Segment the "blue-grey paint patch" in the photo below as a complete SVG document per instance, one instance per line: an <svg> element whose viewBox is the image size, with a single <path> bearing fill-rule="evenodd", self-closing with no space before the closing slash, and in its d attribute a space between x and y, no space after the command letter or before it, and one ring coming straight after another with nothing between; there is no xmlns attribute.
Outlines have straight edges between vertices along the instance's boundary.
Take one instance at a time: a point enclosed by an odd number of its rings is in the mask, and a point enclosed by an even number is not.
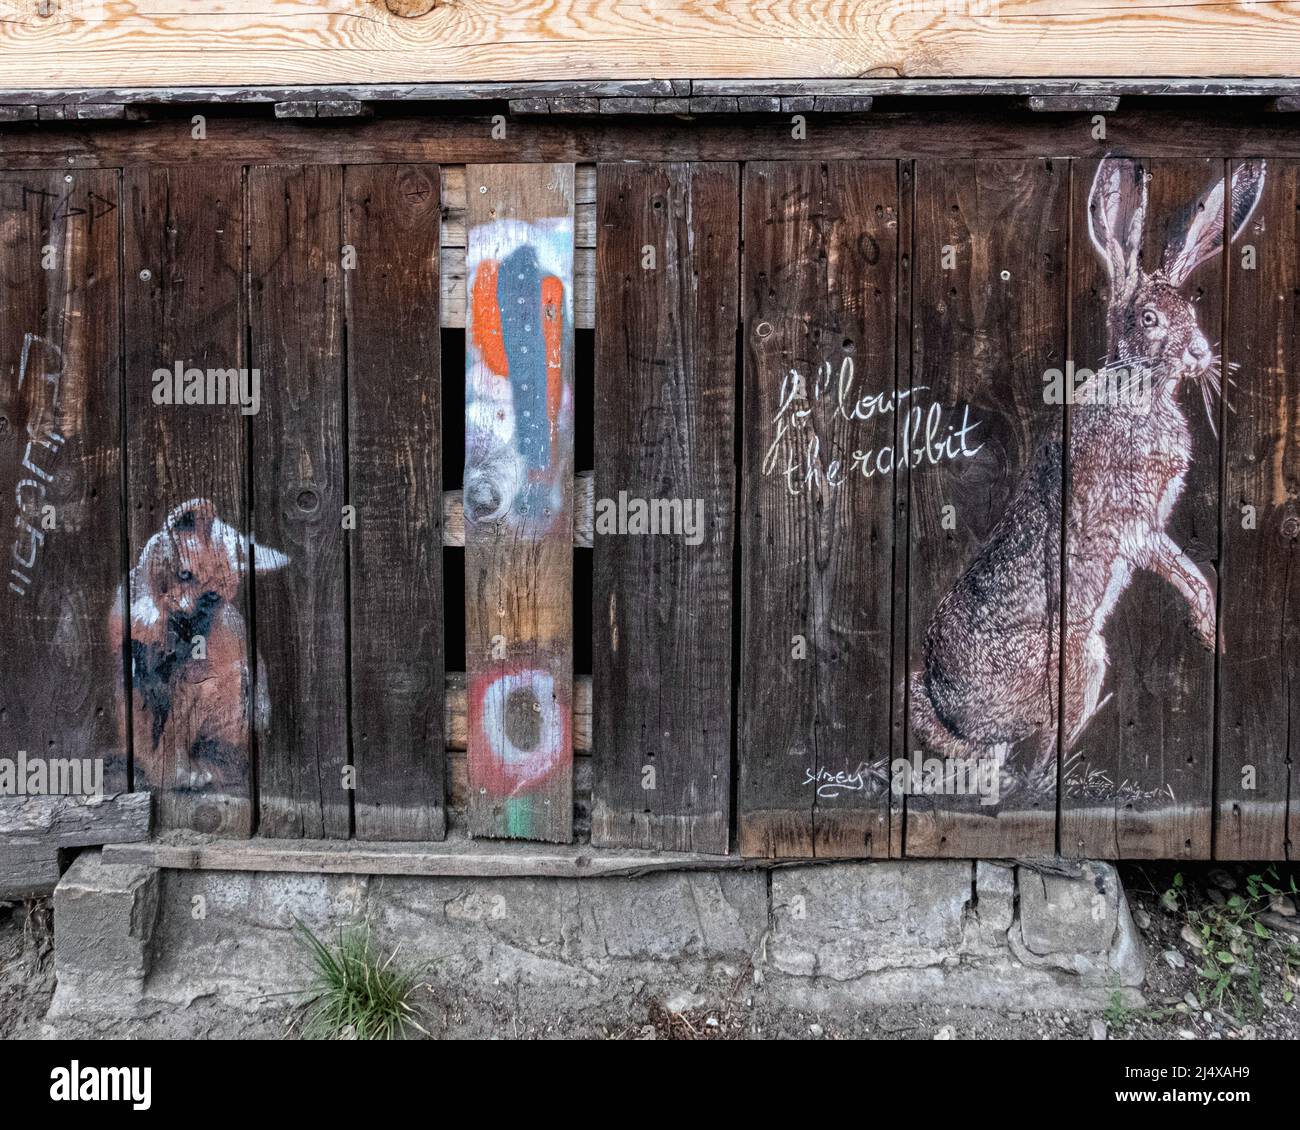
<svg viewBox="0 0 1300 1130"><path fill-rule="evenodd" d="M515 421L517 451L530 469L547 470L551 460L550 422L547 416L547 378L546 351L542 313L542 274L534 247L524 244L505 258L498 271L498 297L504 346L507 354Z"/></svg>

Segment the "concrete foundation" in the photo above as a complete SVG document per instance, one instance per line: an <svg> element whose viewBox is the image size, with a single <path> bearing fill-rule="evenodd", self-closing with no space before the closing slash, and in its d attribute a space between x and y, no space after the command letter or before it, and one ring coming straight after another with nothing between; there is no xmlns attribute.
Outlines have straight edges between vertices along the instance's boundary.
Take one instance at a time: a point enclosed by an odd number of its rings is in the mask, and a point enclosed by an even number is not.
<svg viewBox="0 0 1300 1130"><path fill-rule="evenodd" d="M709 984L739 984L774 1003L831 1012L878 1003L1013 1004L1018 1008L1103 1008L1117 991L1136 1004L1146 962L1115 872L1108 864L1086 863L1063 875L1017 866L961 861L898 861L662 872L629 878L461 878L177 870L103 862L98 852L86 852L62 878L55 895L56 992L50 1016L143 1015L208 997L251 1009L306 987L310 974L292 929L299 920L323 937L345 925L369 923L377 947L443 983L488 992L520 987L564 1006L625 998L635 990L673 995Z"/></svg>

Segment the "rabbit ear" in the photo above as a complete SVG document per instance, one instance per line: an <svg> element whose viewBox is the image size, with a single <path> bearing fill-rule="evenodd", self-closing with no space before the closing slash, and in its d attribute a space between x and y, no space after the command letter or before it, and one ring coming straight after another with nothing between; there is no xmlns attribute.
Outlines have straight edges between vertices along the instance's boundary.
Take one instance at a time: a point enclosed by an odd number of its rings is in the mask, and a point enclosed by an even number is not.
<svg viewBox="0 0 1300 1130"><path fill-rule="evenodd" d="M1113 288L1119 290L1135 282L1138 274L1138 258L1144 232L1148 197L1145 168L1136 161L1106 157L1099 164L1092 187L1089 204L1089 231L1091 240L1107 266Z"/></svg>
<svg viewBox="0 0 1300 1130"><path fill-rule="evenodd" d="M1181 286L1196 266L1220 252L1223 246L1225 227L1231 230L1231 239L1235 239L1249 220L1262 195L1265 177L1265 163L1261 161L1247 161L1237 166L1233 173L1230 197L1230 214L1225 218L1224 180L1219 180L1199 198L1190 212L1181 243L1174 241L1167 247L1164 258L1164 270L1173 286Z"/></svg>

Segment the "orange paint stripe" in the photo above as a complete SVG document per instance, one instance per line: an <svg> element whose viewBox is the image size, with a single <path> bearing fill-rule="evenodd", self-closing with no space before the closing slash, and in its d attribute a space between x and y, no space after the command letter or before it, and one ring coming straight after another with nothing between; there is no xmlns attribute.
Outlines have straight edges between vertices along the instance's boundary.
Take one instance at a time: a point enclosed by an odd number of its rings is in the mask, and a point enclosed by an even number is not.
<svg viewBox="0 0 1300 1130"><path fill-rule="evenodd" d="M552 434L554 437L554 426L558 418L563 382L562 332L564 288L562 280L554 276L548 276L542 280L542 310L547 369L548 419L552 425Z"/></svg>
<svg viewBox="0 0 1300 1130"><path fill-rule="evenodd" d="M472 340L489 370L502 377L508 377L509 367L502 330L501 315L498 299L498 263L494 260L484 260L476 268L471 297Z"/></svg>

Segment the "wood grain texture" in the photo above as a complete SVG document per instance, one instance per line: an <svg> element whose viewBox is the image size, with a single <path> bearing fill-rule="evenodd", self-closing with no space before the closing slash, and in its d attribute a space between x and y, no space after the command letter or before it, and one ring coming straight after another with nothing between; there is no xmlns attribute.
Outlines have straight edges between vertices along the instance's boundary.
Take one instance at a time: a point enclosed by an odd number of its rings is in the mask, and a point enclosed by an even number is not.
<svg viewBox="0 0 1300 1130"><path fill-rule="evenodd" d="M1099 139L1068 115L1034 114L1003 118L986 107L955 100L943 107L874 115L861 122L833 115L816 121L804 139L792 139L789 123L706 115L686 124L666 115L653 123L608 116L538 119L498 140L491 137L490 118L484 113L425 117L409 114L330 126L227 117L202 140L194 139L187 123L121 123L110 128L70 122L56 129L0 126L0 167L11 169L174 165L190 163L448 163L508 161L585 162L632 159L663 161L746 161L758 154L769 160L949 158L1010 157L1100 157L1111 150L1167 156L1300 157L1300 135L1290 114L1242 113L1244 99L1199 100L1195 109L1123 109L1107 118L1107 139Z"/></svg>
<svg viewBox="0 0 1300 1130"><path fill-rule="evenodd" d="M237 404L154 404L152 375L160 369L222 370L246 366L244 171L237 165L130 170L125 177L124 325L126 346L127 468L131 616L127 625L134 683L132 715L136 787L157 792L159 826L243 836L251 834L253 774L251 734L257 699L256 668L248 627L246 420ZM196 609L209 592L221 600L201 616ZM233 545L213 528L218 520L232 531ZM202 637L210 658L199 658L196 637Z"/></svg>
<svg viewBox="0 0 1300 1130"><path fill-rule="evenodd" d="M282 568L255 577L255 635L269 690L269 721L258 751L260 832L271 837L347 837L351 826L351 796L342 776L349 757L344 518L344 437L342 248L342 168L311 166L258 166L249 170L251 359L263 375L261 411L253 418L253 527L256 541L290 558Z"/></svg>
<svg viewBox="0 0 1300 1130"><path fill-rule="evenodd" d="M652 165L624 163L600 166L598 194L599 278L596 332L596 481L605 520L616 516L620 498L677 504L678 527L655 532L618 529L597 518L593 595L596 766L592 842L597 845L727 853L731 782L731 649L736 335L739 244L739 177L736 165Z"/></svg>
<svg viewBox="0 0 1300 1130"><path fill-rule="evenodd" d="M741 853L759 856L885 856L889 848L888 768L890 747L893 497L890 469L877 471L877 452L892 445L898 187L896 166L891 162L763 163L747 164L744 189L744 450L741 564L742 637L740 682L738 824Z"/></svg>
<svg viewBox="0 0 1300 1130"><path fill-rule="evenodd" d="M1287 75L1300 43L1292 4L1163 6L1151 0L1125 0L1102 11L1083 10L1062 0L1010 0L949 15L943 6L894 6L879 0L814 0L797 7L746 4L721 8L700 0L629 10L596 0L442 3L418 17L395 16L383 2L285 0L271 7L262 0L208 0L187 5L182 13L162 0L123 0L109 5L63 5L43 19L33 5L0 25L0 60L12 85L165 85L412 82L436 74L445 81L713 76L717 78L1074 74L1083 58L1094 75L1220 75L1226 68L1252 76ZM1225 64L1222 46L1233 43L1232 59Z"/></svg>
<svg viewBox="0 0 1300 1130"><path fill-rule="evenodd" d="M596 849L580 844L550 846L523 843L475 842L462 833L450 835L444 843L375 843L319 841L287 842L260 838L238 844L207 839L197 843L166 839L142 844L113 844L102 850L105 863L142 865L167 869L288 872L329 874L491 877L540 877L574 879L640 875L664 871L746 869L756 866L752 861L703 853L670 853L623 849Z"/></svg>
<svg viewBox="0 0 1300 1130"><path fill-rule="evenodd" d="M1235 383L1225 389L1231 411L1225 412L1220 617L1222 653L1219 658L1214 853L1220 859L1265 860L1290 858L1300 837L1300 799L1296 763L1300 750L1300 392L1294 375L1300 370L1300 266L1297 255L1300 165L1269 160L1262 203L1227 259L1228 301L1224 362ZM1244 268L1246 250L1253 247L1255 269Z"/></svg>
<svg viewBox="0 0 1300 1130"><path fill-rule="evenodd" d="M1108 661L1100 706L1072 747L1063 751L1059 850L1066 856L1088 858L1208 858L1210 853L1216 661L1190 627L1190 607L1169 582L1148 569L1137 569L1113 610L1103 632ZM1185 386L1177 392L1177 404L1190 429L1191 461L1181 496L1163 527L1213 589L1219 554L1219 440L1195 390ZM1094 367L1107 357L1107 306L1110 290L1105 267L1088 237L1089 194L1096 169L1095 162L1078 162L1074 170L1071 208L1076 236L1072 244L1073 315L1070 353L1078 366ZM1168 241L1176 240L1202 192L1224 174L1223 161L1150 159L1141 162L1150 176L1146 225L1141 252L1144 271L1159 267ZM1079 517L1093 510L1117 509L1083 482L1078 464L1099 458L1080 443L1080 407L1070 408L1069 459L1072 465L1066 520L1066 588L1078 585L1093 553ZM1199 266L1181 290L1210 343L1222 339L1223 256ZM1115 467L1135 488L1146 476L1141 468ZM1067 643L1083 629L1078 623L1066 623Z"/></svg>
<svg viewBox="0 0 1300 1130"><path fill-rule="evenodd" d="M1059 682L1061 409L1043 403L1043 372L1061 363L1065 342L1068 166L1058 161L990 161L916 163L909 451L909 739L907 757L967 770L967 791L925 790L906 796L906 854L910 856L982 856L994 851L1048 855L1055 849L1056 697ZM1000 759L995 788L982 777Z"/></svg>
<svg viewBox="0 0 1300 1130"><path fill-rule="evenodd" d="M356 252L356 265L344 272L347 324L348 449L348 499L357 510L357 530L349 533L349 604L356 837L363 839L405 840L440 839L445 832L444 789L440 338L436 316L439 231L439 173L436 166L360 166L346 170L344 243Z"/></svg>
<svg viewBox="0 0 1300 1130"><path fill-rule="evenodd" d="M574 520L573 543L576 547L591 548L593 543L594 485L594 472L587 471L576 473L574 481ZM464 496L462 490L443 491L443 515L442 542L444 546L465 546Z"/></svg>
<svg viewBox="0 0 1300 1130"><path fill-rule="evenodd" d="M573 348L573 165L481 165L467 168L468 289L470 297L466 334L466 417L464 490L466 529L466 646L471 835L566 841L572 836Z"/></svg>
<svg viewBox="0 0 1300 1130"><path fill-rule="evenodd" d="M57 848L67 848L147 840L150 834L152 805L149 792L122 792L91 796L37 796L0 798L0 843L38 843Z"/></svg>
<svg viewBox="0 0 1300 1130"><path fill-rule="evenodd" d="M111 791L128 787L126 743L116 724L125 679L121 635L110 627L115 612L120 627L122 571L120 413L119 266L120 196L118 174L108 170L70 174L60 171L0 174L0 453L0 526L4 560L0 594L0 750L16 762L20 751L51 774L71 758L95 775L93 760L101 760L102 786ZM47 778L46 788L91 790L93 782Z"/></svg>

